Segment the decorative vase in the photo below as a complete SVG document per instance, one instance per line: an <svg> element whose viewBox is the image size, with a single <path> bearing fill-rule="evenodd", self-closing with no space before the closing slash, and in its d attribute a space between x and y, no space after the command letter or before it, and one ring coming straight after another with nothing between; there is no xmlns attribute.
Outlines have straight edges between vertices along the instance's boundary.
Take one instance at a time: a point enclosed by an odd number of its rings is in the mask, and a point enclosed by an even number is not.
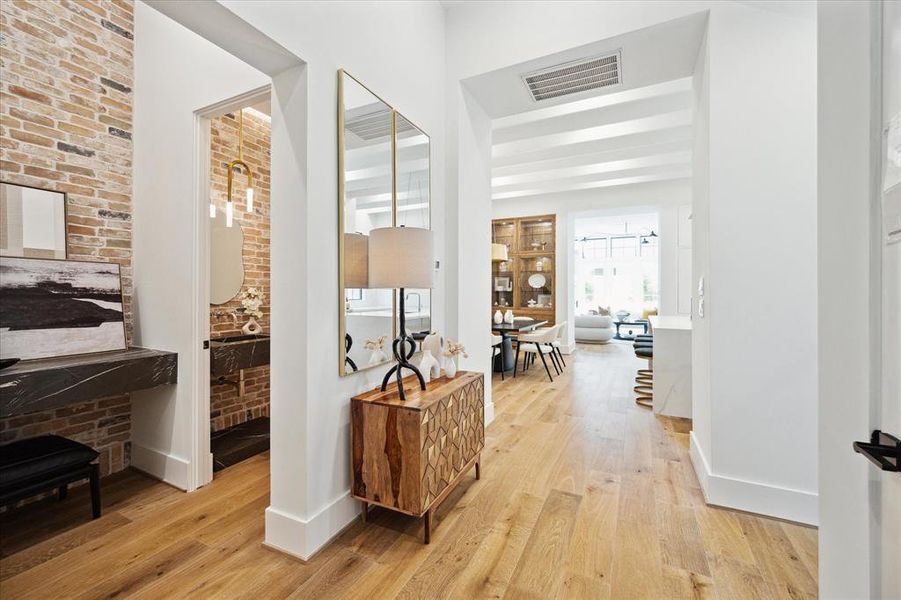
<svg viewBox="0 0 901 600"><path fill-rule="evenodd" d="M261 325L256 321L254 317L250 317L247 323L242 327L242 331L244 335L257 335L262 333L263 329Z"/></svg>
<svg viewBox="0 0 901 600"><path fill-rule="evenodd" d="M496 324L500 324L504 321L504 317L500 310L497 310L494 315L493 319Z"/></svg>
<svg viewBox="0 0 901 600"><path fill-rule="evenodd" d="M503 316L503 321L508 324L513 324L514 320L514 316L512 310L507 310Z"/></svg>
<svg viewBox="0 0 901 600"><path fill-rule="evenodd" d="M369 366L374 366L382 363L388 361L388 357L386 353L380 348L373 349L373 350L368 363Z"/></svg>
<svg viewBox="0 0 901 600"><path fill-rule="evenodd" d="M457 371L456 357L448 357L446 361L444 366L445 374L447 378L455 378Z"/></svg>
<svg viewBox="0 0 901 600"><path fill-rule="evenodd" d="M423 355L419 367L421 373L426 382L439 377L441 368L438 360L432 354L430 350L426 349L422 353Z"/></svg>

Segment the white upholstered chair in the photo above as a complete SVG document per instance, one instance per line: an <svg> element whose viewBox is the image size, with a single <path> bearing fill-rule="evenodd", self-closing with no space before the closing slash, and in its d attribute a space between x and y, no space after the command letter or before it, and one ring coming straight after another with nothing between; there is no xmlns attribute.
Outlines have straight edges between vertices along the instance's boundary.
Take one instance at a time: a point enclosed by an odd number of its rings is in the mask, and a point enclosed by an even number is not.
<svg viewBox="0 0 901 600"><path fill-rule="evenodd" d="M553 343L557 338L560 325L555 326L529 333L520 334L518 340L514 368L514 377L516 376L518 361L520 352L525 353L523 360L523 365L524 371L534 360L534 356L538 355L542 361L550 380L553 381L552 375L547 363L546 356L550 355L555 369L559 375L561 371L557 365L553 350Z"/></svg>

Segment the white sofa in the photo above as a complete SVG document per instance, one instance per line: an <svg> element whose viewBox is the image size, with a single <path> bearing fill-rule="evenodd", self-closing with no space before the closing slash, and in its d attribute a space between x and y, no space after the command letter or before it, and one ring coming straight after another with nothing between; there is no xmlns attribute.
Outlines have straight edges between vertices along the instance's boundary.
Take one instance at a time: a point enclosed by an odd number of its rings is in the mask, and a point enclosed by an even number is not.
<svg viewBox="0 0 901 600"><path fill-rule="evenodd" d="M575 339L579 342L599 343L604 344L608 343L614 336L613 318L609 316L595 315L579 315L575 317Z"/></svg>

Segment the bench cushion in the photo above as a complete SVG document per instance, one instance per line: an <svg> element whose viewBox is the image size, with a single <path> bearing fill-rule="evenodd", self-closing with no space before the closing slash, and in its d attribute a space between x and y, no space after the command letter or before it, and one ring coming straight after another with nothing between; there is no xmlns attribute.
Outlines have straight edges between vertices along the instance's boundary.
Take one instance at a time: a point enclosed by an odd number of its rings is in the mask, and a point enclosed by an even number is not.
<svg viewBox="0 0 901 600"><path fill-rule="evenodd" d="M99 453L88 446L56 435L46 435L18 441L0 447L0 489L6 490L27 481L38 479L48 475L85 466L97 458Z"/></svg>

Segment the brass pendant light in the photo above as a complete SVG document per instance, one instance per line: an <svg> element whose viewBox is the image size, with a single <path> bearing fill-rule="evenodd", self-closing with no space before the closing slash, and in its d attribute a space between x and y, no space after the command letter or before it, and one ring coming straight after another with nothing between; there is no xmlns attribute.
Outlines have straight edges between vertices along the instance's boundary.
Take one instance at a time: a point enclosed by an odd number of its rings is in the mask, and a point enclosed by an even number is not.
<svg viewBox="0 0 901 600"><path fill-rule="evenodd" d="M253 175L251 170L247 164L243 161L243 109L239 111L238 146L238 159L231 161L227 167L227 193L226 216L226 226L231 227L233 223L233 216L234 210L232 196L234 167L238 166L242 168L246 176L247 183L246 196L246 208L247 212L253 212L253 206L254 193L253 182Z"/></svg>

